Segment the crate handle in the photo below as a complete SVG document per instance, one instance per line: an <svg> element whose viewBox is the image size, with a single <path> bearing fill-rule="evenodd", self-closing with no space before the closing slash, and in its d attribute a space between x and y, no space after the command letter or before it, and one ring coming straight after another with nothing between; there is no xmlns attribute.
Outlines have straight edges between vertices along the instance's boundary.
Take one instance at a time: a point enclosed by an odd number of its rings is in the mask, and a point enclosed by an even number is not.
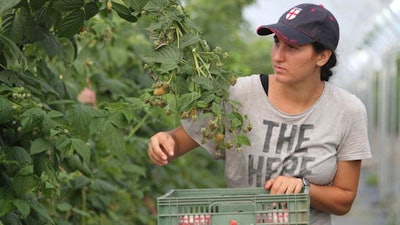
<svg viewBox="0 0 400 225"><path fill-rule="evenodd" d="M253 212L256 208L256 204L254 201L244 200L238 200L234 201L218 201L212 202L209 206L210 213L211 212L234 212L238 213L243 212Z"/></svg>

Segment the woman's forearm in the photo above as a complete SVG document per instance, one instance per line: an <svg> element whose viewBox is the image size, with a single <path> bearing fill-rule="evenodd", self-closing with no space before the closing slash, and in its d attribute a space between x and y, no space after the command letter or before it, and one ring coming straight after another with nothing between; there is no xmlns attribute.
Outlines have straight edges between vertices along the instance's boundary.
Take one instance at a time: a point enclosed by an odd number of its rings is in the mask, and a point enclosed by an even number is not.
<svg viewBox="0 0 400 225"><path fill-rule="evenodd" d="M321 211L337 215L343 215L349 212L351 208L356 195L356 191L346 190L338 187L332 186L322 186L311 184L310 187L310 202L312 207Z"/></svg>
<svg viewBox="0 0 400 225"><path fill-rule="evenodd" d="M337 215L343 215L349 212L351 208L357 193L359 177L361 165L361 160L355 161L344 161L338 162L338 169L332 183L332 185L328 186L324 186L312 184L310 186L310 192L311 206L316 209L329 213Z"/></svg>

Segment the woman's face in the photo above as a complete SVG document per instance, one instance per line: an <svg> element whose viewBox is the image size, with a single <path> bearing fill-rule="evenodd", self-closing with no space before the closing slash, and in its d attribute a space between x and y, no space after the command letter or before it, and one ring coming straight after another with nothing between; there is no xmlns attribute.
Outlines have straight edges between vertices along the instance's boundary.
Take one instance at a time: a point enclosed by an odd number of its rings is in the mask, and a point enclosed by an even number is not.
<svg viewBox="0 0 400 225"><path fill-rule="evenodd" d="M271 54L273 67L276 76L279 81L286 83L297 83L306 80L312 79L316 79L320 80L320 67L324 65L330 57L330 51L325 51L321 53L317 54L311 44L302 45L298 46L288 44L281 39L275 35L274 38L274 44L272 48Z"/></svg>

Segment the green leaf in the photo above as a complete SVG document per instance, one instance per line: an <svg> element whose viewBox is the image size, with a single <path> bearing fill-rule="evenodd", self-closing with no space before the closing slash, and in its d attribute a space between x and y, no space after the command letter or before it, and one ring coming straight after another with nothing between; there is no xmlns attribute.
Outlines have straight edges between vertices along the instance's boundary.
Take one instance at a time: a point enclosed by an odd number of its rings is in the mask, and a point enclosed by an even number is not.
<svg viewBox="0 0 400 225"><path fill-rule="evenodd" d="M2 15L4 11L5 11L12 8L21 2L21 0L0 0L0 15Z"/></svg>
<svg viewBox="0 0 400 225"><path fill-rule="evenodd" d="M2 97L0 97L0 124L4 123L12 119L13 115L13 111L11 102L6 99Z"/></svg>
<svg viewBox="0 0 400 225"><path fill-rule="evenodd" d="M72 11L63 18L56 26L56 30L58 35L62 37L68 37L68 38L73 36L79 32L84 23L85 17L85 12L81 9L76 10Z"/></svg>
<svg viewBox="0 0 400 225"><path fill-rule="evenodd" d="M72 211L77 214L85 217L90 217L91 215L87 212L83 210L76 208L72 208Z"/></svg>
<svg viewBox="0 0 400 225"><path fill-rule="evenodd" d="M18 210L21 214L23 218L25 218L29 215L30 211L30 207L27 201L20 199L14 199L12 203L13 203L13 204Z"/></svg>
<svg viewBox="0 0 400 225"><path fill-rule="evenodd" d="M99 192L105 194L113 193L117 191L117 190L113 185L108 182L104 180L96 179L91 186L94 191Z"/></svg>
<svg viewBox="0 0 400 225"><path fill-rule="evenodd" d="M187 47L198 43L202 41L201 40L199 36L188 33L189 34L185 34L180 40L180 46L178 46L182 49L186 48Z"/></svg>
<svg viewBox="0 0 400 225"><path fill-rule="evenodd" d="M63 152L70 146L71 142L72 141L68 138L64 137L60 138L58 136L57 140L57 144L56 142L55 148L60 151ZM51 137L56 137L59 133L59 132L53 129L49 132L51 132Z"/></svg>
<svg viewBox="0 0 400 225"><path fill-rule="evenodd" d="M5 15L4 24L4 34L13 41L18 44L19 43L23 42L24 32L24 25L28 23L30 23L26 21L26 15L25 10L21 9L20 13L12 13Z"/></svg>
<svg viewBox="0 0 400 225"><path fill-rule="evenodd" d="M78 176L80 177L76 177L73 181L73 189L75 190L82 189L84 187L88 186L92 183L91 179L87 178L89 177L83 176Z"/></svg>
<svg viewBox="0 0 400 225"><path fill-rule="evenodd" d="M133 164L129 164L131 165L127 165L122 168L125 171L131 173L136 174L140 176L146 176L146 169L142 166L135 165Z"/></svg>
<svg viewBox="0 0 400 225"><path fill-rule="evenodd" d="M37 10L43 6L47 1L45 0L30 0L30 5L33 10Z"/></svg>
<svg viewBox="0 0 400 225"><path fill-rule="evenodd" d="M2 199L0 197L0 218L7 214L8 213L14 210L13 203L12 205L12 200Z"/></svg>
<svg viewBox="0 0 400 225"><path fill-rule="evenodd" d="M210 91L205 91L205 93L204 91L199 99L199 101L202 101L207 103L211 103L216 97L214 92Z"/></svg>
<svg viewBox="0 0 400 225"><path fill-rule="evenodd" d="M13 29L15 17L16 17L16 14L10 13L8 13L3 16L2 17L1 28L0 33L8 37L10 37Z"/></svg>
<svg viewBox="0 0 400 225"><path fill-rule="evenodd" d="M123 113L122 113L124 109L120 109L119 108L120 112L112 113L108 114L108 118L107 118L106 122L114 125L118 128L121 128L125 126L127 121L125 118Z"/></svg>
<svg viewBox="0 0 400 225"><path fill-rule="evenodd" d="M88 2L90 3L85 4L84 10L85 12L85 16L86 20L88 20L94 16L99 12L99 8L96 3L92 2Z"/></svg>
<svg viewBox="0 0 400 225"><path fill-rule="evenodd" d="M61 211L62 212L67 212L71 210L72 208L72 207L68 202L64 202L62 203L61 203L57 205L57 209Z"/></svg>
<svg viewBox="0 0 400 225"><path fill-rule="evenodd" d="M35 187L37 183L35 179L33 174L29 174L31 175L18 176L14 177L13 180L13 185L14 191L17 196L23 196L26 192L30 191L33 187Z"/></svg>
<svg viewBox="0 0 400 225"><path fill-rule="evenodd" d="M24 176L29 175L33 173L33 165L28 165L24 166L18 171L17 176Z"/></svg>
<svg viewBox="0 0 400 225"><path fill-rule="evenodd" d="M30 202L30 207L40 215L45 218L53 224L54 224L54 222L51 217L48 213L46 209L41 205L35 202L31 203Z"/></svg>
<svg viewBox="0 0 400 225"><path fill-rule="evenodd" d="M13 90L12 86L15 86L20 84L19 82L18 75L15 71L7 70L2 70L4 71L0 71L0 82L4 83L6 85L0 85L0 95L1 93L4 97L8 95L8 94L12 94Z"/></svg>
<svg viewBox="0 0 400 225"><path fill-rule="evenodd" d="M58 97L59 94L57 93L48 81L28 71L19 74L19 76L22 80L26 82L26 84L29 84L37 88L33 89L29 89L33 92L35 91L36 92L40 91L42 93L46 93L46 94L50 93L53 94Z"/></svg>
<svg viewBox="0 0 400 225"><path fill-rule="evenodd" d="M215 101L212 104L212 108L211 106L212 111L214 114L218 115L222 114L224 110L222 105L221 104L217 104ZM228 117L231 118L230 116L232 115L228 114Z"/></svg>
<svg viewBox="0 0 400 225"><path fill-rule="evenodd" d="M118 3L112 1L112 9L116 11L119 16L123 19L124 19L130 22L135 22L137 21L137 17L134 16L130 10L130 9L125 6Z"/></svg>
<svg viewBox="0 0 400 225"><path fill-rule="evenodd" d="M57 55L59 55L63 57L65 54L65 50L59 39L51 33L47 32L44 32L43 34L44 38L40 40L40 42L44 48L48 56L51 58Z"/></svg>
<svg viewBox="0 0 400 225"><path fill-rule="evenodd" d="M144 8L150 12L158 12L165 8L170 4L170 0L158 0L156 1L149 1L149 3Z"/></svg>
<svg viewBox="0 0 400 225"><path fill-rule="evenodd" d="M191 106L202 96L197 92L190 92L192 93L187 93L182 95L178 100L178 102L177 104L179 108L179 112L186 111L190 109L190 105Z"/></svg>
<svg viewBox="0 0 400 225"><path fill-rule="evenodd" d="M65 100L59 100L51 101L46 104L50 105L58 105L71 104L76 103L76 101L64 99Z"/></svg>
<svg viewBox="0 0 400 225"><path fill-rule="evenodd" d="M46 2L45 5L38 9L34 14L34 21L32 21L36 26L32 30L37 32L48 33L53 33L54 30L53 27L57 22L57 21L61 20L62 16L62 14L56 10L53 9L48 7L47 2ZM42 4L44 3L38 3L40 4L38 5ZM49 0L44 0L44 1L48 1ZM37 0L40 1L42 0Z"/></svg>
<svg viewBox="0 0 400 225"><path fill-rule="evenodd" d="M25 71L27 67L27 60L25 56L14 42L2 34L0 32L0 41L3 45L2 49L3 53L7 60L7 68L15 69L18 71Z"/></svg>
<svg viewBox="0 0 400 225"><path fill-rule="evenodd" d="M207 102L199 100L200 101L196 101L196 107L199 108L207 108L209 104Z"/></svg>
<svg viewBox="0 0 400 225"><path fill-rule="evenodd" d="M60 11L60 12L67 11L71 11L79 9L84 6L84 0L54 0L53 3L53 8Z"/></svg>
<svg viewBox="0 0 400 225"><path fill-rule="evenodd" d="M30 154L32 155L40 153L51 149L52 147L49 141L43 138L37 138L31 143Z"/></svg>
<svg viewBox="0 0 400 225"><path fill-rule="evenodd" d="M43 175L43 172L47 169L49 164L52 163L49 159L46 154L41 154L39 155L35 155L33 158L33 165L34 165L33 169L35 174L39 176Z"/></svg>
<svg viewBox="0 0 400 225"><path fill-rule="evenodd" d="M132 0L126 1L128 0L122 0L127 4L128 4L137 12L143 11L142 10L150 0Z"/></svg>
<svg viewBox="0 0 400 225"><path fill-rule="evenodd" d="M213 90L214 88L213 82L215 81L205 78L207 77L199 76L193 76L192 78L194 82L200 86L202 88L208 90Z"/></svg>
<svg viewBox="0 0 400 225"><path fill-rule="evenodd" d="M231 124L231 128L234 129L236 129L242 126L243 122L243 118L242 115L237 112L233 112L228 115L230 119Z"/></svg>
<svg viewBox="0 0 400 225"><path fill-rule="evenodd" d="M11 211L13 212L10 212L3 217L1 219L2 223L3 221L5 225L22 225L22 224L19 217L15 211Z"/></svg>
<svg viewBox="0 0 400 225"><path fill-rule="evenodd" d="M2 85L0 85L0 95L4 96L5 97L12 95L13 91L13 88L10 87L5 84L4 85L3 79L1 79L2 78L5 78L1 76L5 73L0 73L0 77L0 83L2 83ZM2 97L0 97L1 98L7 100L7 102L11 104L8 100Z"/></svg>
<svg viewBox="0 0 400 225"><path fill-rule="evenodd" d="M81 104L76 104L71 106L70 110L68 112L68 116L67 118L73 130L73 132L75 132L79 135L84 139L88 137L89 133L89 128L92 121L94 117L100 117L103 115L101 111L89 106Z"/></svg>
<svg viewBox="0 0 400 225"><path fill-rule="evenodd" d="M178 67L178 63L182 60L183 56L183 54L180 50L170 46L166 46L154 52L152 56L144 57L145 61L149 63L155 63L153 62L164 64L169 66L167 67L171 67L171 70Z"/></svg>
<svg viewBox="0 0 400 225"><path fill-rule="evenodd" d="M40 127L40 125L42 122L45 115L45 113L43 110L36 108L32 108L27 110L20 116L21 124L22 128L23 127L25 131L30 131L34 129L35 128Z"/></svg>
<svg viewBox="0 0 400 225"><path fill-rule="evenodd" d="M66 159L67 164L70 170L74 171L76 170L80 171L87 176L91 176L93 174L91 174L92 172L91 171L85 163L81 161L81 160L78 154L75 154L70 157Z"/></svg>
<svg viewBox="0 0 400 225"><path fill-rule="evenodd" d="M46 126L46 129L49 129L57 127L57 126L60 127L61 125L54 120L52 119L57 118L61 118L65 115L59 111L51 110L45 115L43 123L45 128Z"/></svg>
<svg viewBox="0 0 400 225"><path fill-rule="evenodd" d="M125 147L125 142L122 135L120 130L113 124L111 123L107 123L104 130L104 137L106 141L108 147L112 153L120 159L122 159L125 151L126 145Z"/></svg>
<svg viewBox="0 0 400 225"><path fill-rule="evenodd" d="M238 135L236 139L238 145L243 146L243 145L250 146L251 144L251 143L247 135Z"/></svg>
<svg viewBox="0 0 400 225"><path fill-rule="evenodd" d="M11 27L9 37L15 42L19 45L19 44L24 43L33 43L43 39L43 33L49 30L40 25L35 22L36 18L34 18L28 6L24 5L25 6L20 7L18 13L14 13L13 23Z"/></svg>
<svg viewBox="0 0 400 225"><path fill-rule="evenodd" d="M7 157L8 160L14 161L18 162L18 165L23 165L31 162L31 158L27 151L23 148L15 146L13 147L5 148L5 150Z"/></svg>
<svg viewBox="0 0 400 225"><path fill-rule="evenodd" d="M47 116L50 118L61 118L65 115L63 113L55 110L51 110L47 112Z"/></svg>
<svg viewBox="0 0 400 225"><path fill-rule="evenodd" d="M71 143L72 147L82 158L84 162L89 163L91 154L90 150L86 144L86 143L79 139L74 139L76 138L72 139L71 138Z"/></svg>
<svg viewBox="0 0 400 225"><path fill-rule="evenodd" d="M45 130L49 130L54 128L58 129L56 128L61 128L60 130L62 129L62 125L56 121L52 119L47 115L46 114L43 120L43 128L41 129Z"/></svg>

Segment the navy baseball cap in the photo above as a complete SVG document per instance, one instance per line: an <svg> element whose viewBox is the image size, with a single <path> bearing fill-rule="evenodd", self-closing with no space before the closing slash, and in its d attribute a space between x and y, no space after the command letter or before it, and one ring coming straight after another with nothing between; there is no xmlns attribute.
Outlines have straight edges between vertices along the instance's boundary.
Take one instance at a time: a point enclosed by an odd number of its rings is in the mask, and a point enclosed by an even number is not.
<svg viewBox="0 0 400 225"><path fill-rule="evenodd" d="M294 45L300 45L309 44L314 42L318 42L334 52L339 42L339 26L333 14L321 5L309 4L300 4L287 11L282 15L277 23L269 25L263 25L257 28L257 34L262 36L274 33L279 37L284 39L288 43Z"/></svg>

